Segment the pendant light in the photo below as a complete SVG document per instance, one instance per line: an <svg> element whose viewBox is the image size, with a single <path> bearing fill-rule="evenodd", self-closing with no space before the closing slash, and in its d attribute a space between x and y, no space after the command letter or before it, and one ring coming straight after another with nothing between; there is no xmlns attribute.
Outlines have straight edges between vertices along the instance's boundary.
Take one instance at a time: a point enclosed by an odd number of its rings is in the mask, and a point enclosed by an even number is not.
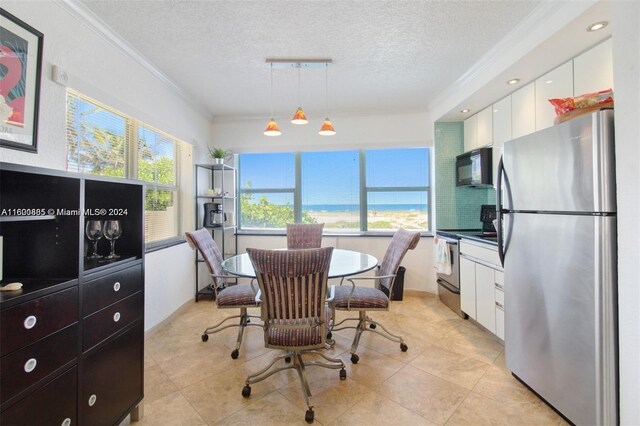
<svg viewBox="0 0 640 426"><path fill-rule="evenodd" d="M336 132L328 116L328 62L325 65L325 87L326 109L326 116L320 129L318 134L325 136L332 136L336 134Z"/></svg>
<svg viewBox="0 0 640 426"><path fill-rule="evenodd" d="M271 117L264 131L264 135L269 136L278 136L282 134L277 123L274 118L273 89L273 63L271 63L271 86L270 84L271 90Z"/></svg>
<svg viewBox="0 0 640 426"><path fill-rule="evenodd" d="M303 125L308 123L308 120L301 106L298 106L291 121L291 123L298 125ZM301 100L300 92L301 94L301 85L300 70L303 64L299 63L297 64L298 72L298 105L301 105L300 98Z"/></svg>

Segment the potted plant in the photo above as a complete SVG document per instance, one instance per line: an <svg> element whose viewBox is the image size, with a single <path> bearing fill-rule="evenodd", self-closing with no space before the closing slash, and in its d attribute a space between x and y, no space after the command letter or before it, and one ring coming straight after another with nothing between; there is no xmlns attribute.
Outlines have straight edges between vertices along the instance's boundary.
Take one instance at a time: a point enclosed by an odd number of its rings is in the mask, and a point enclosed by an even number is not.
<svg viewBox="0 0 640 426"><path fill-rule="evenodd" d="M232 154L231 150L226 150L222 148L211 147L207 147L210 155L214 160L214 164L223 164L225 158L226 159L230 159Z"/></svg>

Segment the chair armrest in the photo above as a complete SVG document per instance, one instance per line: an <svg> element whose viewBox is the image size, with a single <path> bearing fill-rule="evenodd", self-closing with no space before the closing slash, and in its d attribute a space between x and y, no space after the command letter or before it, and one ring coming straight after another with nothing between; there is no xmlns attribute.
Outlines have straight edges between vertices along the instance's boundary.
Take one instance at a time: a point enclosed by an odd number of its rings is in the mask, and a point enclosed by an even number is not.
<svg viewBox="0 0 640 426"><path fill-rule="evenodd" d="M261 292L258 288L258 290L255 296L255 300L259 305L261 302Z"/></svg>
<svg viewBox="0 0 640 426"><path fill-rule="evenodd" d="M329 290L329 297L325 301L330 303L335 297L335 289L333 285L332 285Z"/></svg>

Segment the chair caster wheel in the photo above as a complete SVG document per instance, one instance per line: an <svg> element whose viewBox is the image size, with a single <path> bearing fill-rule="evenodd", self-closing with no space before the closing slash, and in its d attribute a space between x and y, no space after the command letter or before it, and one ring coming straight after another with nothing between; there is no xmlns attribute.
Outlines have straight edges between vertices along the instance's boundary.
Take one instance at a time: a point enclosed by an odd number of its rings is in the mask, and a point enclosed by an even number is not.
<svg viewBox="0 0 640 426"><path fill-rule="evenodd" d="M291 357L289 356L287 357L284 358L284 359L286 363L290 363L291 361Z"/></svg>
<svg viewBox="0 0 640 426"><path fill-rule="evenodd" d="M332 333L330 332L328 332L326 336L326 339L330 340L331 338L332 340Z"/></svg>
<svg viewBox="0 0 640 426"><path fill-rule="evenodd" d="M339 376L340 374L340 380L346 380L347 374L345 369L343 367L340 371Z"/></svg>
<svg viewBox="0 0 640 426"><path fill-rule="evenodd" d="M246 398L250 397L251 392L251 388L249 385L245 385L242 390L242 395L245 399Z"/></svg>
<svg viewBox="0 0 640 426"><path fill-rule="evenodd" d="M314 411L311 409L310 409L306 411L305 416L305 421L308 423L313 423L314 419Z"/></svg>
<svg viewBox="0 0 640 426"><path fill-rule="evenodd" d="M406 352L408 350L408 346L404 343L401 343L400 346L400 348L402 352Z"/></svg>
<svg viewBox="0 0 640 426"><path fill-rule="evenodd" d="M370 329L376 329L377 325L373 323L372 322L369 326Z"/></svg>
<svg viewBox="0 0 640 426"><path fill-rule="evenodd" d="M202 342L207 342L209 337L207 334L203 334L201 337Z"/></svg>
<svg viewBox="0 0 640 426"><path fill-rule="evenodd" d="M353 364L357 364L359 360L359 356L356 354L352 354L351 357L351 361Z"/></svg>
<svg viewBox="0 0 640 426"><path fill-rule="evenodd" d="M239 353L238 349L236 349L231 352L231 358L233 359L237 359L239 355Z"/></svg>

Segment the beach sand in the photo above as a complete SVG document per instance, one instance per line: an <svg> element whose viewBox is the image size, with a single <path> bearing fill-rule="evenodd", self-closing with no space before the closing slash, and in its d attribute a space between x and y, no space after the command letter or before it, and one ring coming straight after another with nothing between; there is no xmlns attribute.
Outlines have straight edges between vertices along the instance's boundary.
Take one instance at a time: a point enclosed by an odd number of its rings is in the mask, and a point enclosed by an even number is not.
<svg viewBox="0 0 640 426"><path fill-rule="evenodd" d="M399 228L417 230L422 230L427 229L427 224L428 218L426 214L416 211L369 211L369 216L368 230L398 229ZM325 229L359 229L359 216L358 212L309 212L309 215L315 219L317 223L325 223Z"/></svg>

